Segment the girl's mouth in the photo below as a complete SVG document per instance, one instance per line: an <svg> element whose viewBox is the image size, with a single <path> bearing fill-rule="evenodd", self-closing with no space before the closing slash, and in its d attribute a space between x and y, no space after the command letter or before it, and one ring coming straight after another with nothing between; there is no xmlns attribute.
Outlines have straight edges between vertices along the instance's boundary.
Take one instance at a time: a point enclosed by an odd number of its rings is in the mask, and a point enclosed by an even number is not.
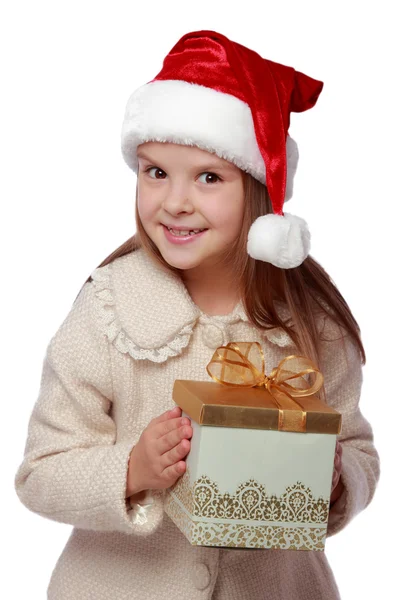
<svg viewBox="0 0 400 600"><path fill-rule="evenodd" d="M208 229L200 229L181 231L170 229L163 224L163 227L167 240L175 244L181 244L193 241L198 238L202 236Z"/></svg>

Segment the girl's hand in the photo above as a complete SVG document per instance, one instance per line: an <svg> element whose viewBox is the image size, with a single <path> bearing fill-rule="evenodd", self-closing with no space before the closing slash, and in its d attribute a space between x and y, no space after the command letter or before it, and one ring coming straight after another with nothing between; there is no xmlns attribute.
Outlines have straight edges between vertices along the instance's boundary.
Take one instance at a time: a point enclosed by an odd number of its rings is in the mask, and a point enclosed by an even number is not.
<svg viewBox="0 0 400 600"><path fill-rule="evenodd" d="M135 495L144 490L151 489L164 489L170 487L186 471L186 464L184 460L190 450L191 445L189 440L192 436L193 431L189 419L180 417L182 413L180 407L175 407L152 420L142 433L136 445L131 452L128 470L126 497Z"/></svg>
<svg viewBox="0 0 400 600"><path fill-rule="evenodd" d="M336 444L333 473L331 489L331 496L330 500L332 504L340 495L343 488L340 478L341 473L342 469L342 447L339 441L337 439Z"/></svg>

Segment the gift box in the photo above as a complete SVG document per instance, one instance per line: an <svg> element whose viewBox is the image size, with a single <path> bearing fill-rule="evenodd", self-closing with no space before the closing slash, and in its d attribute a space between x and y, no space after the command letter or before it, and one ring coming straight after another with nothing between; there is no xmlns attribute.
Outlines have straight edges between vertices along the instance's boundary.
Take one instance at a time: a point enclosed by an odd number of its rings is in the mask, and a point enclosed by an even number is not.
<svg viewBox="0 0 400 600"><path fill-rule="evenodd" d="M190 451L186 458L186 472L166 491L165 511L192 545L234 548L277 549L324 551L329 508L336 439L341 427L341 415L315 396L323 382L323 375L308 358L297 356L285 357L268 377L264 372L264 359L261 347L257 342L234 342L217 349L206 370L215 382L182 380L175 380L172 399L182 408L182 415L190 418L193 431Z"/></svg>

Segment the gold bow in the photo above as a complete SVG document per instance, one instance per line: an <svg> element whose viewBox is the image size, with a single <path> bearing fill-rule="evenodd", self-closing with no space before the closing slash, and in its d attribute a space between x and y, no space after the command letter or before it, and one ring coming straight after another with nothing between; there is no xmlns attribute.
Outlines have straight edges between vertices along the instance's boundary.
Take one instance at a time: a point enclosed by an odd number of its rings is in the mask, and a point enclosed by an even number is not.
<svg viewBox="0 0 400 600"><path fill-rule="evenodd" d="M278 430L289 431L305 432L307 414L302 405L294 399L309 396L317 392L323 385L323 374L311 360L305 357L297 355L292 355L281 360L277 367L273 369L269 376L265 374L265 360L261 345L257 342L232 342L216 349L212 358L206 368L210 377L219 383L229 386L254 387L265 387L271 395L279 410ZM315 372L316 378L313 384L309 385L303 376ZM297 385L293 386L287 381L297 380Z"/></svg>

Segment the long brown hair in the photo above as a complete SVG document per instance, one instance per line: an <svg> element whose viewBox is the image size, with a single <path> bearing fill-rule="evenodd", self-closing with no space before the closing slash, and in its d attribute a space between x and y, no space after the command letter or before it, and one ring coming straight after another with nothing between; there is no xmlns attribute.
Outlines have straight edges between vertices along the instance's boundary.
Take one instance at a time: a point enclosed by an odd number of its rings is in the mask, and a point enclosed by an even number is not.
<svg viewBox="0 0 400 600"><path fill-rule="evenodd" d="M271 264L251 258L247 253L247 238L250 227L257 217L273 212L266 186L255 179L249 174L242 172L245 194L243 224L240 234L235 244L227 252L223 260L232 266L231 272L235 273L235 280L239 282L243 304L250 322L259 328L266 329L280 327L289 334L300 354L307 356L318 364L320 352L320 340L315 317L317 311L328 316L353 339L359 349L363 365L367 361L360 335L360 329L348 305L336 286L322 266L309 255L300 266L290 269L281 269ZM170 266L163 258L157 247L145 232L139 216L136 189L136 204L135 208L137 233L125 242L104 260L98 267L104 266L121 257L141 247L165 271L179 274L180 270ZM287 321L281 319L279 312L279 303L286 308L291 316ZM85 283L91 281L90 276Z"/></svg>

